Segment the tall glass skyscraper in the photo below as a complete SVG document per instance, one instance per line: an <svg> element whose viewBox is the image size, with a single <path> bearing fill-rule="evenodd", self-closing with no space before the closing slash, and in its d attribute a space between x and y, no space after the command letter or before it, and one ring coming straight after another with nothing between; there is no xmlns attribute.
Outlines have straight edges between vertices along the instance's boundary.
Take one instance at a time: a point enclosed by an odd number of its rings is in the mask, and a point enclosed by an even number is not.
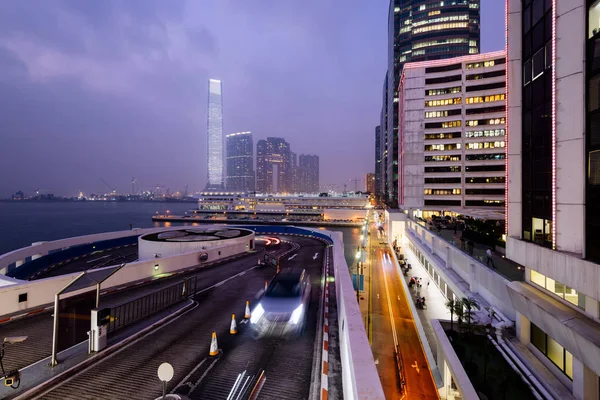
<svg viewBox="0 0 600 400"><path fill-rule="evenodd" d="M220 80L210 79L209 84L208 109L207 136L207 150L208 176L206 190L222 190L224 186L223 139L223 113L222 84Z"/></svg>
<svg viewBox="0 0 600 400"><path fill-rule="evenodd" d="M384 173L381 178L387 180L381 183L381 192L387 192L386 201L394 208L398 203L398 101L398 88L403 65L407 62L443 59L479 53L480 45L480 0L390 0L388 19L388 69L387 84L383 91L387 91L387 99L381 107L387 109L387 127L382 126L382 136L387 139L387 150L381 147Z"/></svg>
<svg viewBox="0 0 600 400"><path fill-rule="evenodd" d="M292 191L292 165L290 144L282 138L269 137L265 140L259 140L257 144L256 163L256 191L263 193L275 193Z"/></svg>
<svg viewBox="0 0 600 400"><path fill-rule="evenodd" d="M254 191L255 185L253 150L253 141L251 132L240 132L226 135L226 156L227 166L226 189L229 191L242 191L249 192Z"/></svg>

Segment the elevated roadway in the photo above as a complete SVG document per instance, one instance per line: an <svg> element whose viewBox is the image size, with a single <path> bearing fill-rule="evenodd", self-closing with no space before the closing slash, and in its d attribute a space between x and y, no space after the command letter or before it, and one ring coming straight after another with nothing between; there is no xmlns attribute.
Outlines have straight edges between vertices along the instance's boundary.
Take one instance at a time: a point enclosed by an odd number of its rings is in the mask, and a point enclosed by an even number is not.
<svg viewBox="0 0 600 400"><path fill-rule="evenodd" d="M44 312L36 315L0 325L0 338L11 336L29 336L25 342L12 345L7 348L3 362L7 370L23 368L50 356L52 343L53 319L51 312ZM256 265L258 258L264 254L261 247L257 247L258 251L239 259L206 267L189 273L189 274L163 278L147 284L121 290L102 295L101 300L101 307L109 307L153 292L170 285L186 276L197 276L198 290L202 290ZM290 244L283 243L272 249L276 254L282 254L291 249Z"/></svg>
<svg viewBox="0 0 600 400"><path fill-rule="evenodd" d="M199 291L195 298L197 306L180 317L47 391L40 398L47 399L85 399L108 398L147 399L157 398L161 393L161 385L156 376L157 367L163 362L170 362L176 371L168 391L185 395L192 399L226 399L239 373L256 375L263 371L266 380L258 399L306 399L311 391L319 394L321 373L320 362L321 350L319 317L322 292L323 259L325 251L331 251L321 242L310 238L292 237L301 246L296 255L283 258L280 262L281 267L303 267L311 274L312 292L305 331L299 339L266 338L254 340L247 324L241 322L244 314L245 300L253 301L257 292L264 288L265 282L273 277L275 270L268 266L247 268L247 260L230 263L226 272L230 276L244 267L234 265L245 262L246 272L222 285ZM218 279L212 273L225 273L223 266L199 273L207 287ZM214 330L217 334L221 355L209 358L210 338ZM229 334L231 314L236 314L240 333L234 336ZM336 380L329 380L330 390L335 391ZM330 341L335 341L334 333L330 332ZM330 304L335 303L335 298L331 298Z"/></svg>

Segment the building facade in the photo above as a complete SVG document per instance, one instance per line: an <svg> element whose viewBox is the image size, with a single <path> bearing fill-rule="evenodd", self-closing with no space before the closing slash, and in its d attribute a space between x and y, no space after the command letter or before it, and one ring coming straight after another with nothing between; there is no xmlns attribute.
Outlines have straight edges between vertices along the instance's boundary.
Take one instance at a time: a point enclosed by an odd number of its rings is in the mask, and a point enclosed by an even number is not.
<svg viewBox="0 0 600 400"><path fill-rule="evenodd" d="M381 136L381 126L377 126L375 129L375 172L374 174L375 178L374 189L373 194L378 194L381 190L380 186L381 178L380 164L381 162L381 142L380 144Z"/></svg>
<svg viewBox="0 0 600 400"><path fill-rule="evenodd" d="M507 0L508 102L508 213L506 257L525 266L525 282L510 282L508 291L516 313L517 337L572 394L575 399L599 399L600 353L600 265L599 197L600 189L600 107L598 87L600 67L600 9L598 1L573 0L567 1Z"/></svg>
<svg viewBox="0 0 600 400"><path fill-rule="evenodd" d="M299 156L298 175L298 180L299 184L297 190L302 193L317 193L319 190L319 157L316 155L302 155Z"/></svg>
<svg viewBox="0 0 600 400"><path fill-rule="evenodd" d="M375 187L376 181L375 174L371 173L367 173L365 179L365 191L372 194L375 193Z"/></svg>
<svg viewBox="0 0 600 400"><path fill-rule="evenodd" d="M206 188L212 190L216 190L223 189L224 185L223 140L223 111L222 84L221 80L211 79L209 81L207 134L207 183Z"/></svg>
<svg viewBox="0 0 600 400"><path fill-rule="evenodd" d="M379 200L387 201L389 192L388 190L387 167L387 161L388 121L388 91L389 87L388 82L388 75L386 71L382 92L382 108L380 114L380 134L379 141L380 161L379 165L380 177L380 189L378 193Z"/></svg>
<svg viewBox="0 0 600 400"><path fill-rule="evenodd" d="M226 159L227 163L226 190L231 191L238 191L251 192L255 190L254 157L254 151L253 140L251 132L240 132L226 135Z"/></svg>
<svg viewBox="0 0 600 400"><path fill-rule="evenodd" d="M269 137L265 140L259 140L257 144L256 163L256 190L263 193L269 193L288 192L293 191L292 182L292 165L290 145L283 138Z"/></svg>
<svg viewBox="0 0 600 400"><path fill-rule="evenodd" d="M461 212L478 208L492 212L504 212L505 205L506 135L505 103L506 99L505 51L441 60L409 63L404 65L399 90L399 148L400 184L399 203L401 208L419 210L445 210Z"/></svg>
<svg viewBox="0 0 600 400"><path fill-rule="evenodd" d="M390 0L388 19L388 73L387 80L389 87L387 91L387 132L388 150L386 162L387 170L386 174L389 204L398 205L399 176L398 131L399 127L398 110L400 77L404 63L444 59L479 53L480 45L480 0Z"/></svg>

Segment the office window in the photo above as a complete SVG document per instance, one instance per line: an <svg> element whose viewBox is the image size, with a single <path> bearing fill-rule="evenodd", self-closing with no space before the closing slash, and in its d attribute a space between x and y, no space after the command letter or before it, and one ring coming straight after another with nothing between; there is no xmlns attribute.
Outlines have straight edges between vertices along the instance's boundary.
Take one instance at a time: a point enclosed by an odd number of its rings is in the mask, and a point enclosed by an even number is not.
<svg viewBox="0 0 600 400"><path fill-rule="evenodd" d="M425 134L424 140L428 140L451 139L456 138L460 138L461 136L461 132L449 132L445 133Z"/></svg>

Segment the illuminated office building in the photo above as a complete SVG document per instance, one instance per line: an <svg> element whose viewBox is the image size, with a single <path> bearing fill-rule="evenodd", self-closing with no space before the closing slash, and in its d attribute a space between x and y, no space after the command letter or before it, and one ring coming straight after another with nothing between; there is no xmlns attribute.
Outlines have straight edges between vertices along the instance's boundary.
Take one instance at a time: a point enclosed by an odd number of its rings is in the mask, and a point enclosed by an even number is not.
<svg viewBox="0 0 600 400"><path fill-rule="evenodd" d="M222 84L220 80L210 79L209 84L207 134L207 161L208 165L207 172L207 190L216 190L223 189L224 185L223 140L223 113Z"/></svg>
<svg viewBox="0 0 600 400"><path fill-rule="evenodd" d="M389 205L398 206L398 178L399 174L398 157L398 103L399 99L398 88L403 65L407 62L412 62L444 59L479 53L480 45L480 0L390 0L388 19L388 66L387 87L383 90L388 94L383 106L387 108L387 128L383 133L388 144L387 149L381 149L384 154L386 185L381 184L387 192L387 200Z"/></svg>
<svg viewBox="0 0 600 400"><path fill-rule="evenodd" d="M259 140L257 144L256 161L256 190L262 193L270 193L289 192L293 191L293 184L292 157L289 143L281 138L269 137L265 140Z"/></svg>
<svg viewBox="0 0 600 400"><path fill-rule="evenodd" d="M240 132L226 135L226 158L227 164L226 191L239 191L250 192L254 191L255 185L253 149L253 141L251 132Z"/></svg>

